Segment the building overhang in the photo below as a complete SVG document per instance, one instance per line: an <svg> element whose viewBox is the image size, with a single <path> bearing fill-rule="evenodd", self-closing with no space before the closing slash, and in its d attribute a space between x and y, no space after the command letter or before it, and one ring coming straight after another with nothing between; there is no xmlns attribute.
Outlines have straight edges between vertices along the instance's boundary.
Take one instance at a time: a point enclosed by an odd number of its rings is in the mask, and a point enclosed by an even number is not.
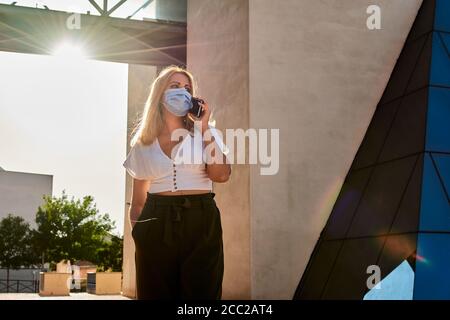
<svg viewBox="0 0 450 320"><path fill-rule="evenodd" d="M89 58L99 60L124 63L163 66L172 64L181 65L186 65L186 23L161 20L153 20L147 19L143 21L91 15L87 14L76 14L65 12L0 4L0 51L35 54L51 54L59 44L65 41L72 41L82 45L87 51Z"/></svg>

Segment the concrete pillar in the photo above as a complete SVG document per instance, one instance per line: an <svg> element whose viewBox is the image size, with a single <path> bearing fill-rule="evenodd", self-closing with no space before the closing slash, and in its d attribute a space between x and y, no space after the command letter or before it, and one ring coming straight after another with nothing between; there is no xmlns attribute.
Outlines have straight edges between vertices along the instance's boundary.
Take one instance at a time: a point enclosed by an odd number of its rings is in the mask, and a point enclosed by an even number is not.
<svg viewBox="0 0 450 320"><path fill-rule="evenodd" d="M249 128L249 107L248 14L248 2L239 0L216 1L188 0L188 28L187 67L195 76L199 85L199 96L205 97L212 108L219 129L230 128ZM218 206L221 211L224 239L225 265L223 288L223 299L251 299L250 230L250 169L248 165L235 165L233 170L231 179L224 185L214 184L213 190L217 194L216 199Z"/></svg>
<svg viewBox="0 0 450 320"><path fill-rule="evenodd" d="M156 77L156 67L140 65L129 65L128 80L128 103L127 132L127 155L129 151L129 145L131 132L140 114L142 113L144 105L150 92L150 85ZM126 191L124 223L124 237L123 260L123 277L122 292L124 296L136 298L135 271L135 251L134 242L131 236L131 228L128 217L129 204L131 200L132 183L132 179L127 173L126 178Z"/></svg>

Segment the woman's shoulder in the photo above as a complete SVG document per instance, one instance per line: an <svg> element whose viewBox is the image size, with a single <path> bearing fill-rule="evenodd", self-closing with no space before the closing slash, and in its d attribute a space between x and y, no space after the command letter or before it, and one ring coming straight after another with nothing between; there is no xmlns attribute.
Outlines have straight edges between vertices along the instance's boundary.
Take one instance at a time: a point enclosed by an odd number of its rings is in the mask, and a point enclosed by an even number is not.
<svg viewBox="0 0 450 320"><path fill-rule="evenodd" d="M156 146L155 140L150 143L145 143L141 141L137 141L132 145L131 146L130 153L134 154L140 159L143 161L147 161L158 160L158 149Z"/></svg>
<svg viewBox="0 0 450 320"><path fill-rule="evenodd" d="M130 152L128 154L123 164L131 176L138 179L148 179L152 178L153 174L150 164L154 160L152 154L152 144L145 144L140 141L136 141L131 144Z"/></svg>

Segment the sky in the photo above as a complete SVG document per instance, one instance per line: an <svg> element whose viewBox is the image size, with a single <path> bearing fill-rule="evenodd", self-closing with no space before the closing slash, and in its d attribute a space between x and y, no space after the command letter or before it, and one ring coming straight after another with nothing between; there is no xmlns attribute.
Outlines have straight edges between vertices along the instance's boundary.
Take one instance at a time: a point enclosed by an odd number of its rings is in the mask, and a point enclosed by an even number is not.
<svg viewBox="0 0 450 320"><path fill-rule="evenodd" d="M53 175L53 196L60 196L64 188L69 197L81 198L86 195L93 196L100 214L108 213L116 224L115 233L123 236L125 193L125 171L122 165L126 155L128 65L124 64L82 59L78 55L68 56L63 53L59 56L48 56L0 52L0 166L5 170ZM67 50L58 50L54 52L67 52Z"/></svg>

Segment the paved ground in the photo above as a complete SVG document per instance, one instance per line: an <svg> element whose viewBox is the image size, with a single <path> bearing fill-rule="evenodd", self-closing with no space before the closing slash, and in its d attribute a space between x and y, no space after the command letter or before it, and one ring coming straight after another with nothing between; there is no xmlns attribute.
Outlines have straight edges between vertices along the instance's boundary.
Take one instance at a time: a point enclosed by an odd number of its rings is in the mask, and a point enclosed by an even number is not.
<svg viewBox="0 0 450 320"><path fill-rule="evenodd" d="M0 293L0 300L130 300L130 298L124 296L118 295L97 295L85 293L71 293L70 296L62 296L42 297L38 294L30 293Z"/></svg>

